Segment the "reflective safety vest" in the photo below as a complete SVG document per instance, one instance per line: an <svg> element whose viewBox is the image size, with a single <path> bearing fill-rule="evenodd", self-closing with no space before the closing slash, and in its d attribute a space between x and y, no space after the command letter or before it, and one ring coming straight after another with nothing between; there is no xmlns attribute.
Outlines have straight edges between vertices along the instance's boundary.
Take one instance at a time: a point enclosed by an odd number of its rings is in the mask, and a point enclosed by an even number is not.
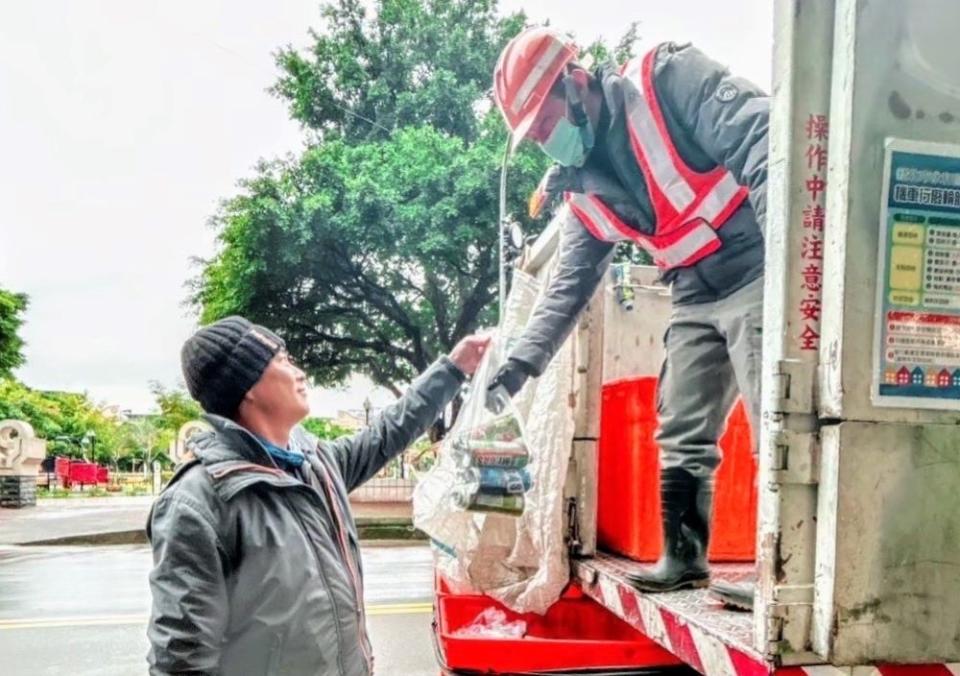
<svg viewBox="0 0 960 676"><path fill-rule="evenodd" d="M720 248L721 241L716 232L748 196L747 189L739 185L731 173L721 165L704 174L691 169L680 156L671 138L654 88L653 71L656 48L643 57L628 61L620 70L625 82L625 110L632 150L645 178L655 219L654 235L643 234L626 225L597 195L565 193L566 202L588 230L598 239L611 242L634 241L644 248L663 271L693 265Z"/></svg>

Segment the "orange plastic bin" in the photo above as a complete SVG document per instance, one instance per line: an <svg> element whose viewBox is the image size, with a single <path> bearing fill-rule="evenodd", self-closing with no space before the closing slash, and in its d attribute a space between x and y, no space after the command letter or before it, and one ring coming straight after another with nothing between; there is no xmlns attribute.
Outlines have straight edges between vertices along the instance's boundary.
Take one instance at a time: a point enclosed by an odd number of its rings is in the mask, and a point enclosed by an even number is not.
<svg viewBox="0 0 960 676"><path fill-rule="evenodd" d="M613 381L603 386L599 448L598 525L598 541L601 547L639 561L656 561L661 549L661 521L659 487L659 450L654 438L656 427L656 377L640 377ZM757 507L757 465L752 453L750 426L742 402L738 402L727 423L727 427L720 441L722 460L717 470L709 558L713 561L741 562L754 560Z"/></svg>

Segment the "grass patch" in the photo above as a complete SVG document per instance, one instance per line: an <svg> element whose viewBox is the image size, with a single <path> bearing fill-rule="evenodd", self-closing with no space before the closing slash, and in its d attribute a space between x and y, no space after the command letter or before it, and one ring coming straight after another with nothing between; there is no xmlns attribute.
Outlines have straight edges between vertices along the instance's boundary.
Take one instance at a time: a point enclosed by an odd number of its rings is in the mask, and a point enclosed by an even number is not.
<svg viewBox="0 0 960 676"><path fill-rule="evenodd" d="M63 488L56 488L52 489L37 489L37 497L41 499L53 499L70 498L72 493L70 490Z"/></svg>
<svg viewBox="0 0 960 676"><path fill-rule="evenodd" d="M107 487L87 487L83 490L75 489L69 489L61 487L51 489L47 488L41 488L37 490L37 499L75 499L109 497L136 497L152 495L148 484L133 484L121 487L114 485Z"/></svg>

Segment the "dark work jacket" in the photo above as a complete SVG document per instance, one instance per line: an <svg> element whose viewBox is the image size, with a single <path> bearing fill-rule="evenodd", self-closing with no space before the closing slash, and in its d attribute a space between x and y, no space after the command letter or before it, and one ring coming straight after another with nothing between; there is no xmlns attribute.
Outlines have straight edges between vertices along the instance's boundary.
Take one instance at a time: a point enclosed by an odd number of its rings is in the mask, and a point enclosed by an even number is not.
<svg viewBox="0 0 960 676"><path fill-rule="evenodd" d="M722 164L749 193L749 197L718 231L723 248L691 266L668 271L663 279L672 285L672 302L683 305L712 302L726 297L762 275L764 263L764 241L762 227L765 223L769 97L749 81L730 75L727 69L691 46L666 43L658 47L654 63L654 88L677 152L691 168L704 173ZM632 149L625 121L624 82L615 66L604 66L594 72L603 90L603 107L593 150L583 168L561 168L551 173L549 189L556 193L567 191L597 194L626 224L640 232L653 235L656 225L646 183ZM583 308L594 293L612 258L614 244L597 240L568 209L562 208L556 216L562 220L558 266L523 335L509 356L526 364L534 375L539 375L568 335Z"/></svg>

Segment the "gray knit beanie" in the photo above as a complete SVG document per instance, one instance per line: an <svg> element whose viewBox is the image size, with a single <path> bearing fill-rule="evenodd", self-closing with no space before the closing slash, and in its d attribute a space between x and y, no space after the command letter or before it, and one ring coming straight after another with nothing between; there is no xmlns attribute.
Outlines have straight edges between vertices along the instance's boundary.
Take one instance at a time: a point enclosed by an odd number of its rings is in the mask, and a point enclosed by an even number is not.
<svg viewBox="0 0 960 676"><path fill-rule="evenodd" d="M271 331L238 316L231 316L220 320L199 330L185 342L181 350L181 366L188 390L206 412L226 417L233 417L245 395L258 381L274 356L286 347L283 340Z"/></svg>

